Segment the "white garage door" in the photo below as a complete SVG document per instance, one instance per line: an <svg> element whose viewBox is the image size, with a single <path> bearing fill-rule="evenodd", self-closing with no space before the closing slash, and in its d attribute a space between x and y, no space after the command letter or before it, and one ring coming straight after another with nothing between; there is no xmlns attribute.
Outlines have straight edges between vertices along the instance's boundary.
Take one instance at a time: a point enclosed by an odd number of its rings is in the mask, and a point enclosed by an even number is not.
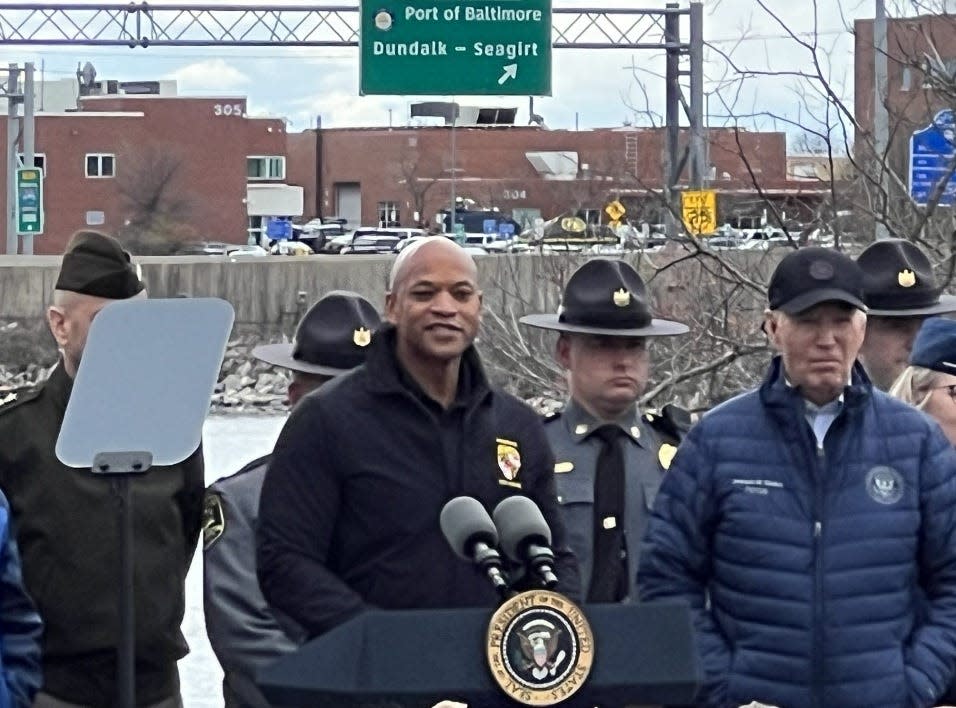
<svg viewBox="0 0 956 708"><path fill-rule="evenodd" d="M349 229L354 229L361 226L361 193L359 183L335 183L336 205L336 212L337 216L348 220L346 227Z"/></svg>

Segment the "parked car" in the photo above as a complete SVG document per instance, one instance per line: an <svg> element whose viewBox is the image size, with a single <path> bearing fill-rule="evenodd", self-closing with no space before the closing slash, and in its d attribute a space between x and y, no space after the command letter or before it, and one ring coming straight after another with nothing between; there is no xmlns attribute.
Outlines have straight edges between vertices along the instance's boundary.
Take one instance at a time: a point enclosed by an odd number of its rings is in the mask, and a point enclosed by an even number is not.
<svg viewBox="0 0 956 708"><path fill-rule="evenodd" d="M302 256L313 255L314 251L307 244L293 240L281 240L273 243L270 247L269 251L271 255L279 255Z"/></svg>
<svg viewBox="0 0 956 708"><path fill-rule="evenodd" d="M230 250L226 253L230 260L269 256L269 251L258 245L245 245Z"/></svg>
<svg viewBox="0 0 956 708"><path fill-rule="evenodd" d="M361 235L355 238L352 243L342 249L340 253L344 255L349 254L378 253L395 253L397 245L403 240L395 236L385 233L374 233Z"/></svg>
<svg viewBox="0 0 956 708"><path fill-rule="evenodd" d="M226 256L230 250L234 250L240 247L240 244L229 243L214 241L197 241L182 244L176 251L174 255L211 256Z"/></svg>

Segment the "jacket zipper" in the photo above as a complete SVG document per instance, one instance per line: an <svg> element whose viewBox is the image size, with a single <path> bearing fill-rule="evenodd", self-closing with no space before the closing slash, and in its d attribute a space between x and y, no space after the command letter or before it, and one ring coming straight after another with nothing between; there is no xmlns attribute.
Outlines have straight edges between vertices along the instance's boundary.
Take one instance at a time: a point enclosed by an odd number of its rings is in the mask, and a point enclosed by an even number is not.
<svg viewBox="0 0 956 708"><path fill-rule="evenodd" d="M823 641L822 630L824 617L823 608L823 542L822 544L824 502L823 497L826 454L822 442L816 446L814 478L813 527L814 583L813 622L813 655L812 664L813 688L812 693L813 705L819 707L823 705L822 695L823 671Z"/></svg>

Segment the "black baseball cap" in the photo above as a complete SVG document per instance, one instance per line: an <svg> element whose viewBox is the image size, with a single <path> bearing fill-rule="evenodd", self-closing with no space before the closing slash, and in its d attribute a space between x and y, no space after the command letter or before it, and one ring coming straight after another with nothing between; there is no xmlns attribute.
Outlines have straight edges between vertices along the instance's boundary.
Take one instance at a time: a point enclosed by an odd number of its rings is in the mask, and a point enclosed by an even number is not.
<svg viewBox="0 0 956 708"><path fill-rule="evenodd" d="M771 277L768 289L769 306L771 310L779 310L789 314L798 314L824 302L843 302L863 311L867 308L864 303L863 273L859 266L849 257L835 250L821 247L808 247L791 252L780 261Z"/></svg>
<svg viewBox="0 0 956 708"><path fill-rule="evenodd" d="M956 375L956 321L939 317L930 317L924 321L914 341L909 360L909 364L945 373Z"/></svg>

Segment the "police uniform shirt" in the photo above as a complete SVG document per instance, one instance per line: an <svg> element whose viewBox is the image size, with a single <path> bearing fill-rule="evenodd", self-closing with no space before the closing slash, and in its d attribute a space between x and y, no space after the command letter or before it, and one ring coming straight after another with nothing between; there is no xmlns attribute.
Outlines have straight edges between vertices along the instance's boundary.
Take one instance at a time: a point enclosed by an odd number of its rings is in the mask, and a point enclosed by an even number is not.
<svg viewBox="0 0 956 708"><path fill-rule="evenodd" d="M593 563L593 531L594 483L597 463L603 444L594 431L606 422L598 420L571 399L561 414L556 414L546 419L545 430L555 456L555 480L559 502L572 548L579 562L583 598L588 595ZM650 414L642 416L636 406L615 423L622 429L625 467L625 519L604 519L603 524L624 524L627 553L627 575L630 589L628 599L637 599L634 585L637 568L637 554L658 489L675 447L664 441L649 423L654 417Z"/></svg>

